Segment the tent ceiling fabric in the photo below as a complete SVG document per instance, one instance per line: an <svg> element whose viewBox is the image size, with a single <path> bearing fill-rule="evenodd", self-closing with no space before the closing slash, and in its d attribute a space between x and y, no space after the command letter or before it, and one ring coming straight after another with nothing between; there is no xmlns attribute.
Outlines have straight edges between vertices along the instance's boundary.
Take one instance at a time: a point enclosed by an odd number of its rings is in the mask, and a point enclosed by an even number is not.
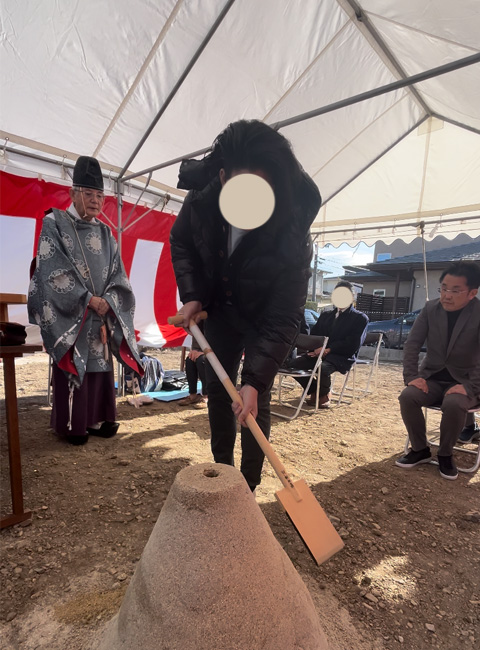
<svg viewBox="0 0 480 650"><path fill-rule="evenodd" d="M413 223L423 220L427 223L426 235L433 230L433 222L439 224L435 232L451 239L461 232L467 233L474 237L480 235L480 136L443 121L431 119L415 129L322 207L312 227L314 233L321 233L321 240L326 243L345 242L353 244L361 240L367 243L373 243L379 239L390 242L398 238L410 241L418 235Z"/></svg>
<svg viewBox="0 0 480 650"><path fill-rule="evenodd" d="M210 145L217 134L231 121L253 117L271 124L393 82L479 52L480 10L479 0L401 0L261 0L236 0L127 170L130 174ZM0 11L1 27L0 62L4 78L0 107L2 133L10 138L9 146L25 143L39 151L65 153L71 160L84 153L99 157L105 170L122 170L224 7L227 0L135 0L81 0L3 0ZM386 228L397 228L397 237L412 238L418 234L397 224L451 217L470 216L480 212L480 64L476 64L415 85L419 98L408 87L292 125L281 131L292 141L296 155L318 184L325 203L313 227L325 241L337 241L338 230L344 229L349 242L385 238ZM153 179L180 196L176 189L177 165L154 172ZM454 235L461 230L476 236L471 221L455 222ZM361 231L361 227L383 225L383 229ZM362 20L357 19L355 10L363 12ZM439 234L449 235L445 224Z"/></svg>

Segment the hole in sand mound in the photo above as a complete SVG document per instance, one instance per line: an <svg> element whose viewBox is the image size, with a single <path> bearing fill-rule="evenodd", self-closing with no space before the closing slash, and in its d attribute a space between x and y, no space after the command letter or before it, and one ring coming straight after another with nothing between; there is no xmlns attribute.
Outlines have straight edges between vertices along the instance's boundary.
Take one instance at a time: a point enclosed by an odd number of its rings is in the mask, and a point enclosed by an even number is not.
<svg viewBox="0 0 480 650"><path fill-rule="evenodd" d="M217 477L219 476L219 472L217 470L213 469L208 469L203 472L206 477Z"/></svg>

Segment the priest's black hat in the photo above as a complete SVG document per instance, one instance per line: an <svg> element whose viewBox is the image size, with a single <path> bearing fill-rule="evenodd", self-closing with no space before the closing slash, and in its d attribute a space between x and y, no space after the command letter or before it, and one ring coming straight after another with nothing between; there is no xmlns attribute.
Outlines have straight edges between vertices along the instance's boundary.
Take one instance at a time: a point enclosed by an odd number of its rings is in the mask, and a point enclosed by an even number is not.
<svg viewBox="0 0 480 650"><path fill-rule="evenodd" d="M104 191L104 184L100 166L98 160L92 157L86 156L80 156L76 162L73 173L73 186Z"/></svg>

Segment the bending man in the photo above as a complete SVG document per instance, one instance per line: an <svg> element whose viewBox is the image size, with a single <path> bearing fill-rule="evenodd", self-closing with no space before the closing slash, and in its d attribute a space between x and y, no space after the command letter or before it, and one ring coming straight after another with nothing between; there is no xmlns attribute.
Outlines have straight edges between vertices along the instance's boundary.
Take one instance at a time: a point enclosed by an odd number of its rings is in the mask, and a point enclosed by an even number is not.
<svg viewBox="0 0 480 650"><path fill-rule="evenodd" d="M288 352L299 325L306 296L312 249L309 228L320 207L320 196L317 187L301 168L285 138L273 129L258 121L241 121L229 125L216 139L211 154L201 162L189 161L182 164L179 187L193 190L188 195L171 232L172 260L183 306L184 327L203 309L207 309L206 337L232 381L236 383L239 364L244 353L241 394L244 407L234 406L210 365L206 363L207 387L212 450L215 462L233 464L236 433L235 415L241 425L242 459L240 468L252 491L259 484L264 456L253 436L244 425L248 413L253 413L267 439L270 432L270 391L275 375ZM275 211L265 224L253 230L232 227L223 217L219 208L219 191L230 178L242 173L259 175L271 185L275 198Z"/></svg>

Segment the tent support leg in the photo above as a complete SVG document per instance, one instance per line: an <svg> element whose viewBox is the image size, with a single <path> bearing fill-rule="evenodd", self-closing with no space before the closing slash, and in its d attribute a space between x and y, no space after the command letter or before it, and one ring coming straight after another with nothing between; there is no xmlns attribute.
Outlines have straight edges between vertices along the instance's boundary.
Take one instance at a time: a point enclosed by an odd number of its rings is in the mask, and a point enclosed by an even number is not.
<svg viewBox="0 0 480 650"><path fill-rule="evenodd" d="M428 279L426 259L426 250L424 232L425 234L425 224L423 220L419 225L421 234L422 242L423 264L424 273L425 289L425 299L426 303L429 299L428 284Z"/></svg>
<svg viewBox="0 0 480 650"><path fill-rule="evenodd" d="M122 246L122 210L123 206L122 183L118 181L116 183L117 207L117 239L119 254L121 258ZM124 396L125 392L125 387L123 367L121 363L117 360L117 397Z"/></svg>

